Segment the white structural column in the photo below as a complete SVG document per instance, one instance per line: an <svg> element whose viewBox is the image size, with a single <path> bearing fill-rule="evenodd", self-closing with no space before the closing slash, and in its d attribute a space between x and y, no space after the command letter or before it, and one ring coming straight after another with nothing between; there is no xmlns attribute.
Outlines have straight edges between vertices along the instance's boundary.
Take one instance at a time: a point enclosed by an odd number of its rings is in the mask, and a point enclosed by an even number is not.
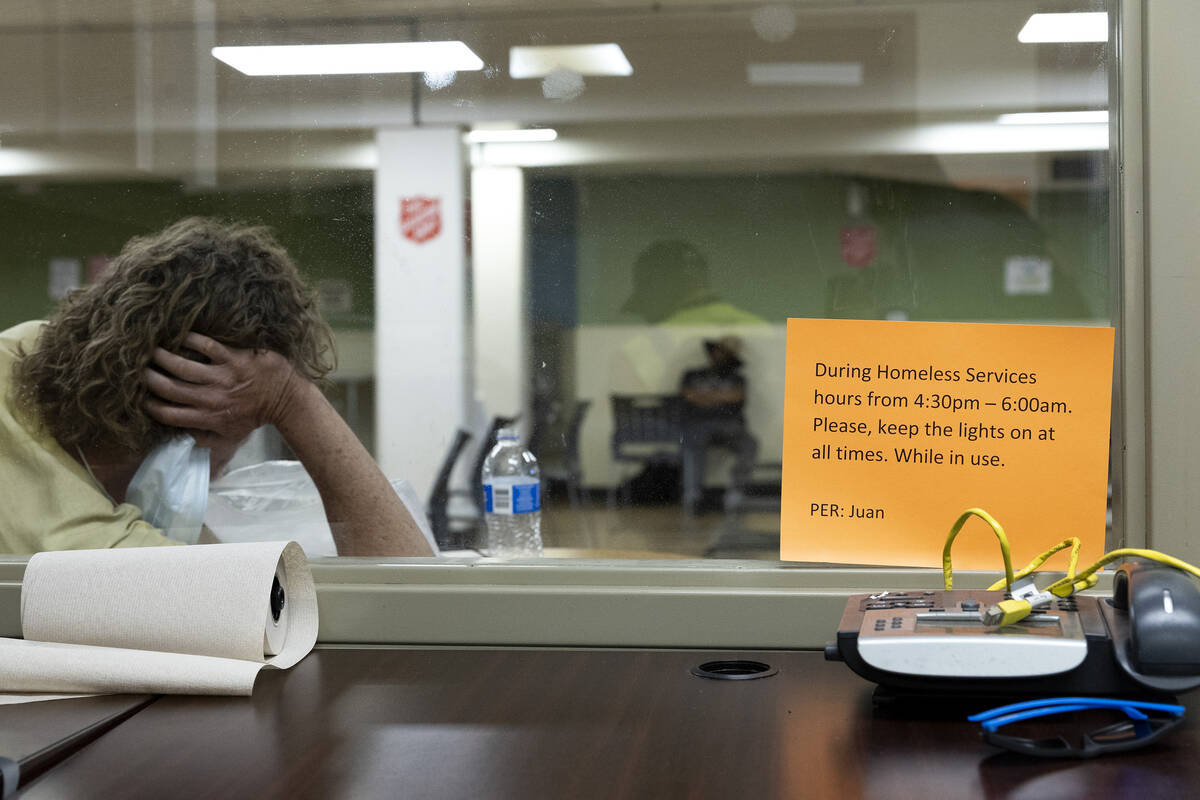
<svg viewBox="0 0 1200 800"><path fill-rule="evenodd" d="M467 304L464 229L465 192L461 135L456 128L437 129L384 129L377 131L378 165L375 175L375 293L376 457L388 478L409 480L421 498L427 497L447 447L457 428L466 426L468 404L472 396L467 335Z"/></svg>
<svg viewBox="0 0 1200 800"><path fill-rule="evenodd" d="M477 398L487 416L521 414L523 426L528 432L528 366L529 338L526 275L526 239L523 171L515 167L479 167L472 171L471 192L473 304Z"/></svg>

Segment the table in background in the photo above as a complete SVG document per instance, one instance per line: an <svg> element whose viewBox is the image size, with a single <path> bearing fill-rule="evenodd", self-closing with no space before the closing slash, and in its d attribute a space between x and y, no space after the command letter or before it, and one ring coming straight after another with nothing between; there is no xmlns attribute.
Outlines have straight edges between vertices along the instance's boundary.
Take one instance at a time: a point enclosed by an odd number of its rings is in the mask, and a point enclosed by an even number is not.
<svg viewBox="0 0 1200 800"><path fill-rule="evenodd" d="M319 649L289 672L264 671L252 698L163 697L33 783L22 798L100 797L379 798L819 798L1110 797L1193 797L1200 782L1200 735L1190 722L1153 749L1087 762L1030 760L995 750L980 741L977 725L957 720L888 719L871 709L871 685L816 652L715 653L698 651L425 649ZM713 658L755 658L778 668L778 675L750 681L715 681L692 676L688 669Z"/></svg>

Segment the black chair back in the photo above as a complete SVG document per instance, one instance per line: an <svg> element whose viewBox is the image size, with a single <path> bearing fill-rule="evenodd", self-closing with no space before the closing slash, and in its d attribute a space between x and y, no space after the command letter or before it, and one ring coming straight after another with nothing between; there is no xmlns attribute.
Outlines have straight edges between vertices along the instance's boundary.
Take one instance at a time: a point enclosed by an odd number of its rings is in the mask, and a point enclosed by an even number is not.
<svg viewBox="0 0 1200 800"><path fill-rule="evenodd" d="M612 395L613 430L611 440L612 454L614 459L626 461L678 460L683 430L683 401L679 395ZM647 452L642 446L633 451L626 448L630 445L665 445Z"/></svg>
<svg viewBox="0 0 1200 800"><path fill-rule="evenodd" d="M471 439L471 434L459 428L447 451L432 488L427 506L427 515L436 542L441 549L460 549L463 545L451 531L448 515L448 506L450 493L449 486L454 467L467 442Z"/></svg>
<svg viewBox="0 0 1200 800"><path fill-rule="evenodd" d="M563 434L564 454L564 460L572 479L578 482L580 475L580 437L582 425L591 404L591 400L579 400L572 412L572 415Z"/></svg>

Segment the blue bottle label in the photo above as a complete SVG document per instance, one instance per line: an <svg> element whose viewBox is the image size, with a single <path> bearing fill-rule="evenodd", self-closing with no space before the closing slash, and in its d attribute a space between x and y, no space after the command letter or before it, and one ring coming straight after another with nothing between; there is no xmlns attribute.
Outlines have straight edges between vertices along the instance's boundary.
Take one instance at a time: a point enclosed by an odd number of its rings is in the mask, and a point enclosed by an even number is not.
<svg viewBox="0 0 1200 800"><path fill-rule="evenodd" d="M485 512L493 514L510 515L529 513L540 511L540 484L536 481L531 481L525 477L514 477L512 478L494 478L484 485Z"/></svg>

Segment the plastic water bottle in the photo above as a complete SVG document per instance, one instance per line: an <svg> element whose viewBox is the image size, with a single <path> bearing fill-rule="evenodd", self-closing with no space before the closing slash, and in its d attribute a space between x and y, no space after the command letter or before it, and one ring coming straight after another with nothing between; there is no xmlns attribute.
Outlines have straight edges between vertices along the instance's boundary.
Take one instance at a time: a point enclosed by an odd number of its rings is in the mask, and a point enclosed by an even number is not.
<svg viewBox="0 0 1200 800"><path fill-rule="evenodd" d="M482 467L488 554L493 557L540 557L543 551L540 529L540 492L539 471L536 457L520 444L515 429L505 428L499 431L497 443L485 459Z"/></svg>

